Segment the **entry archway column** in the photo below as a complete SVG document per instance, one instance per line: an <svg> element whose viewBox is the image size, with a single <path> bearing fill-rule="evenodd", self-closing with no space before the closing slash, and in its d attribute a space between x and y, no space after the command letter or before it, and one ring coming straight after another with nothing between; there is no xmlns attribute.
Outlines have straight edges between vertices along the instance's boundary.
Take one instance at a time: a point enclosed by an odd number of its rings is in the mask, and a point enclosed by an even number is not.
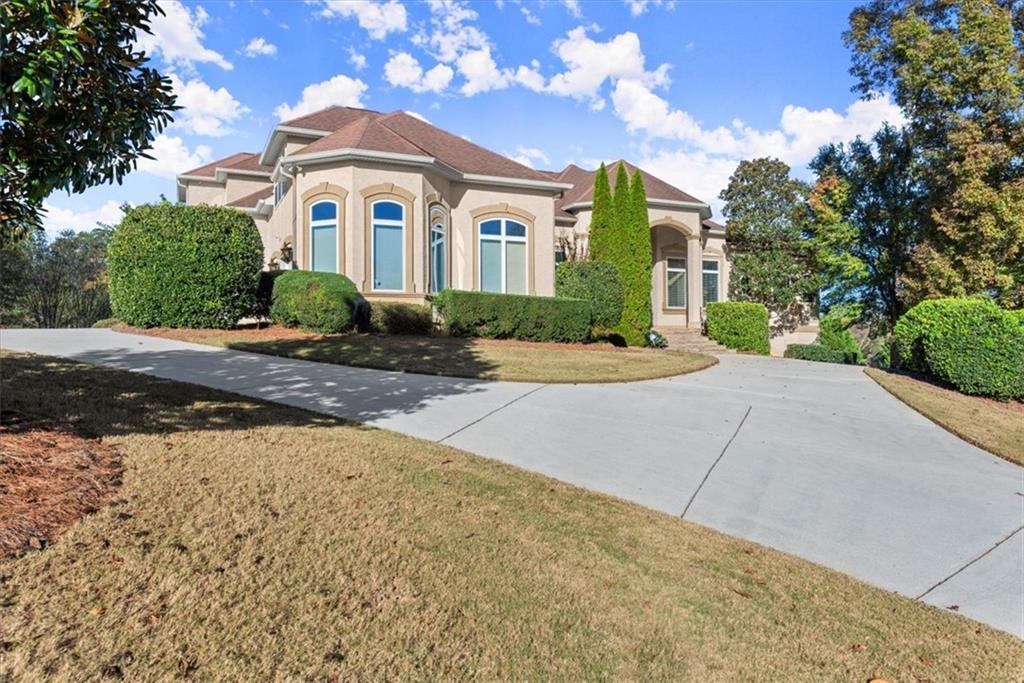
<svg viewBox="0 0 1024 683"><path fill-rule="evenodd" d="M686 257L687 271L687 326L691 328L699 328L701 324L701 312L703 304L702 277L702 251L701 240L699 236L687 235L687 253Z"/></svg>

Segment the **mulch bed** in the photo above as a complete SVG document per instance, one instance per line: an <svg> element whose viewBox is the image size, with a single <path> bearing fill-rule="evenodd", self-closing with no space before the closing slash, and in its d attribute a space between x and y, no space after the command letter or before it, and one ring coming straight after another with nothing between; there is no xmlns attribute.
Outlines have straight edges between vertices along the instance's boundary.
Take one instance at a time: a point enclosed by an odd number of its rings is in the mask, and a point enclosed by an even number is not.
<svg viewBox="0 0 1024 683"><path fill-rule="evenodd" d="M85 438L66 426L32 418L15 412L0 412L0 556L16 555L31 549L40 549L53 540L60 532L85 515L98 509L107 503L121 483L122 465L120 456L115 449L97 439Z"/></svg>

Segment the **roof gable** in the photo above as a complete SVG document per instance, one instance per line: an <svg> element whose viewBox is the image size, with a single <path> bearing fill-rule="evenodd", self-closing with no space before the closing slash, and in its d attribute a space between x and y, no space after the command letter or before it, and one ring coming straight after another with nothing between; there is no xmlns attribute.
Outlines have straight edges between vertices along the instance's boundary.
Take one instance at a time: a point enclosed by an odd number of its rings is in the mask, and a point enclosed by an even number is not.
<svg viewBox="0 0 1024 683"><path fill-rule="evenodd" d="M207 177L215 180L217 169L224 169L230 171L244 171L270 174L273 169L259 163L259 154L248 152L239 152L188 171L181 175Z"/></svg>
<svg viewBox="0 0 1024 683"><path fill-rule="evenodd" d="M704 202L637 167L624 161L620 160L607 165L608 175L613 184L619 165L623 164L630 175L637 171L641 174L648 199L688 202L704 204ZM558 176L559 181L573 184L573 189L567 192L561 203L562 207L580 203L592 203L594 179L597 171L589 171L570 164Z"/></svg>
<svg viewBox="0 0 1024 683"><path fill-rule="evenodd" d="M383 115L373 110L341 106L332 106L327 108L279 123L279 126L325 131L335 131L348 125L357 120L364 118L376 118Z"/></svg>
<svg viewBox="0 0 1024 683"><path fill-rule="evenodd" d="M418 147L382 124L378 118L366 116L352 122L328 135L321 138L298 150L293 154L298 155L344 149L356 149L423 156L425 151Z"/></svg>

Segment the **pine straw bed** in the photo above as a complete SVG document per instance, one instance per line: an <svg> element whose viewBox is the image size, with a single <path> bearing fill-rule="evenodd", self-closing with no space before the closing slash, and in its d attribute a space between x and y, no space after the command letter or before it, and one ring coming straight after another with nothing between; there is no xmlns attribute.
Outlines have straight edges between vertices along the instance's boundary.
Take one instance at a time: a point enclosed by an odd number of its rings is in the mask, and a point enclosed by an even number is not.
<svg viewBox="0 0 1024 683"><path fill-rule="evenodd" d="M72 523L108 502L121 482L122 465L118 451L96 439L86 438L61 425L8 411L0 414L0 555L17 555L29 549L40 549Z"/></svg>

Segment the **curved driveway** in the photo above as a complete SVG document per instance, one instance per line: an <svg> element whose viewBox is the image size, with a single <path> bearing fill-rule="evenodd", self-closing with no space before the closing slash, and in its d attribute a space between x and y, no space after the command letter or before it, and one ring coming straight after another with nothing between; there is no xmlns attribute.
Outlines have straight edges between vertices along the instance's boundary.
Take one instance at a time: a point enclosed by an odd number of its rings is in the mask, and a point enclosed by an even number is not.
<svg viewBox="0 0 1024 683"><path fill-rule="evenodd" d="M959 440L896 400L856 368L750 356L725 356L715 368L676 378L614 385L550 385L488 382L393 373L277 358L103 330L5 330L0 332L2 347L70 358L209 386L352 419L447 444L632 501L812 560L877 585L963 614L1024 638L1024 470Z"/></svg>

